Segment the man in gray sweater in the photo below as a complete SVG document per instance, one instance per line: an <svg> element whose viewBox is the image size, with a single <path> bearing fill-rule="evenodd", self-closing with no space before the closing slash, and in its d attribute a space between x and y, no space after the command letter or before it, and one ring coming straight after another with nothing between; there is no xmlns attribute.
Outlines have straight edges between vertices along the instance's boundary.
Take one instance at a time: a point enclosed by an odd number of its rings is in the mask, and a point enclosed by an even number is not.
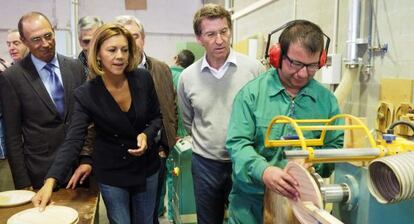
<svg viewBox="0 0 414 224"><path fill-rule="evenodd" d="M193 22L194 32L199 43L205 48L206 55L183 71L178 87L178 96L179 106L182 111L184 125L188 132L192 134L193 142L192 175L193 175L198 224L222 223L224 218L224 210L228 203L228 198L232 185L231 177L232 169L232 164L225 146L225 140L227 133L227 127L234 97L241 87L264 71L263 67L258 61L233 51L230 47L232 23L229 12L219 5L207 4L196 12Z"/></svg>

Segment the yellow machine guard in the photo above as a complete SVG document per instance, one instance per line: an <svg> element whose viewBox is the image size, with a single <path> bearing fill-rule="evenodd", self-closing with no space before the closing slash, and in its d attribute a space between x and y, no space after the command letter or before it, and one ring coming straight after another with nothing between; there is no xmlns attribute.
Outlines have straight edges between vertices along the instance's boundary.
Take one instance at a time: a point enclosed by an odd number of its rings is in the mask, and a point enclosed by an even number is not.
<svg viewBox="0 0 414 224"><path fill-rule="evenodd" d="M265 137L265 147L267 148L289 146L295 146L308 151L308 156L305 160L308 162L340 162L363 161L370 161L379 157L397 154L401 152L414 151L414 143L403 138L397 137L396 140L391 143L381 140L377 144L374 138L368 129L360 119L354 116L347 114L339 114L329 119L295 119L285 116L277 116L272 119L267 129ZM356 130L358 129L364 131L368 140L370 147L374 149L378 149L379 151L378 155L374 156L363 156L347 157L315 158L315 150L311 147L318 146L323 146L327 130ZM279 124L290 124L296 132L298 139L269 139L270 134L273 126ZM302 131L312 131L314 130L320 130L321 134L319 138L311 139L305 139ZM353 125L334 125L334 122L339 119L349 119Z"/></svg>

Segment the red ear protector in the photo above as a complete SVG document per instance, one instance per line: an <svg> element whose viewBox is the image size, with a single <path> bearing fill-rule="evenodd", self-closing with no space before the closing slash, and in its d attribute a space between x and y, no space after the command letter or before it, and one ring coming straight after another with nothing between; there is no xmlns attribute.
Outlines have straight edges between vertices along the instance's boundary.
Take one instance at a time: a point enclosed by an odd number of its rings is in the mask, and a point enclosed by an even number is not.
<svg viewBox="0 0 414 224"><path fill-rule="evenodd" d="M295 20L287 23L278 28L277 28L268 34L268 37L266 49L265 58L269 58L269 62L272 66L276 68L280 68L281 67L282 55L282 51L279 43L275 43L270 47L271 36L275 33L281 30L293 25L297 22L300 21L305 21L303 20ZM322 32L323 35L327 38L325 46L321 53L319 61L319 66L322 67L326 64L327 58L327 54L329 47L330 42L330 38L324 33Z"/></svg>

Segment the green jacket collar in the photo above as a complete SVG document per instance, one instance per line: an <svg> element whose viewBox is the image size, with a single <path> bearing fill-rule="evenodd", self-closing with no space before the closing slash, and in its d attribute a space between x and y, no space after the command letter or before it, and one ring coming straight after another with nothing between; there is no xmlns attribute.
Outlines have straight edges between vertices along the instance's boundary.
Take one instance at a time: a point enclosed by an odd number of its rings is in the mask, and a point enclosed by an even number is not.
<svg viewBox="0 0 414 224"><path fill-rule="evenodd" d="M285 88L282 84L280 80L278 72L275 68L271 68L268 72L268 80L267 80L269 88L268 89L269 96L275 96L282 93L283 92L285 92ZM305 95L310 97L314 100L316 101L317 97L317 93L315 91L315 85L317 84L315 80L313 79L311 80L310 80L308 84L300 90L297 96L301 95Z"/></svg>

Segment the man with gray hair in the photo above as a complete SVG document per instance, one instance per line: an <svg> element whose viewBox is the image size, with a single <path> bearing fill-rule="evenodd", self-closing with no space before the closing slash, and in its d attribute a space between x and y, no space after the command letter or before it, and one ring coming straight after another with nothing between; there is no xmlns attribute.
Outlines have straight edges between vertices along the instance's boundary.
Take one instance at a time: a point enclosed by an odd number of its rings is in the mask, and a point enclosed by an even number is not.
<svg viewBox="0 0 414 224"><path fill-rule="evenodd" d="M128 15L115 17L115 21L123 26L130 31L135 40L140 56L138 59L139 63L139 67L148 69L152 76L159 102L163 120L163 126L161 130L160 137L158 144L159 153L161 161L161 166L159 174L159 179L156 204L154 214L154 223L158 223L158 213L157 209L159 204L160 196L165 177L165 164L169 151L176 143L177 120L176 103L176 93L173 86L172 75L168 65L160 61L145 54L144 50L145 38L145 34L144 27L136 17Z"/></svg>
<svg viewBox="0 0 414 224"><path fill-rule="evenodd" d="M98 28L104 24L100 18L93 16L85 16L78 20L78 37L80 45L83 49L78 56L78 60L82 63L84 72L88 79L94 78L94 75L89 73L88 63L87 60L88 56L87 54L90 44L95 32ZM92 169L90 163L82 161L80 166L76 169L69 182L66 188L70 188L74 189L78 184L76 183L83 184L86 179L86 187L88 184L87 178L90 174ZM82 156L91 155L96 135L94 124L91 124L88 128L88 136L86 137L84 146L80 154Z"/></svg>
<svg viewBox="0 0 414 224"><path fill-rule="evenodd" d="M19 61L26 56L29 52L28 48L24 45L22 41L18 30L16 29L12 29L8 31L6 43L8 48L8 52L13 61L13 63L15 63Z"/></svg>
<svg viewBox="0 0 414 224"><path fill-rule="evenodd" d="M81 61L84 66L85 74L89 74L87 60L87 52L89 48L89 45L93 36L93 35L97 28L98 28L104 24L102 20L100 18L93 16L85 16L81 18L80 18L78 22L78 37L79 43L82 48L82 50L77 58Z"/></svg>
<svg viewBox="0 0 414 224"><path fill-rule="evenodd" d="M192 137L192 172L198 224L223 223L225 209L228 204L228 197L232 184L232 162L225 146L225 140L227 133L227 126L231 112L234 97L245 84L256 77L263 71L263 67L258 61L236 52L231 49L232 23L230 13L222 6L215 4L206 4L195 13L193 21L194 32L198 41L205 49L205 55L184 70L180 78L177 90L179 107L182 113L184 127Z"/></svg>

